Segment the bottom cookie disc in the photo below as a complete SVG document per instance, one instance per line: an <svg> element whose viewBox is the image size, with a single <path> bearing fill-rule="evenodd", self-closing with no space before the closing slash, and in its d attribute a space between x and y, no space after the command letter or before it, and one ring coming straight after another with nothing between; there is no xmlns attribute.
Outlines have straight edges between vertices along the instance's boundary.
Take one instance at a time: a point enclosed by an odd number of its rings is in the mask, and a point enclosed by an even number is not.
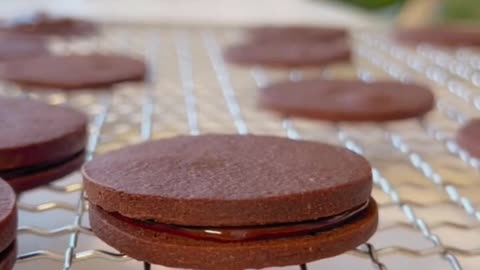
<svg viewBox="0 0 480 270"><path fill-rule="evenodd" d="M17 246L16 242L13 242L7 249L0 253L0 270L12 270L16 261L17 251Z"/></svg>
<svg viewBox="0 0 480 270"><path fill-rule="evenodd" d="M354 248L368 240L375 231L377 226L378 218L377 205L371 198L365 209L337 226L324 231L317 232L266 240L260 240L240 242L217 242L180 236L170 233L163 232L120 219L116 213L109 213L97 206L91 204L89 213L92 229L97 236L118 250L135 259L155 264L181 268L218 270L223 269L239 270L249 268L261 268L275 266L297 265L324 258L338 255Z"/></svg>

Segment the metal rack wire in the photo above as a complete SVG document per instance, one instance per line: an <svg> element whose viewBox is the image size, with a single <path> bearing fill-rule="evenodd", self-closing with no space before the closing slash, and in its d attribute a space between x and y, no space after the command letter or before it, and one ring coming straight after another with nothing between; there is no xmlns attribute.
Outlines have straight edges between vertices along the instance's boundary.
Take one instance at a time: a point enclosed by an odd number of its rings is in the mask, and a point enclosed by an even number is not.
<svg viewBox="0 0 480 270"><path fill-rule="evenodd" d="M458 147L452 138L459 126L478 114L480 107L480 95L476 95L480 82L480 54L472 50L447 51L423 45L416 48L403 48L391 41L385 33L362 32L354 35L354 48L358 58L355 65L336 65L323 69L279 71L254 67L249 69L230 66L223 61L221 48L241 38L240 29L181 27L170 26L152 27L106 26L103 36L73 42L53 41L51 47L61 53L101 51L120 51L124 53L145 56L151 70L145 84L127 84L116 86L114 91L89 91L67 94L52 90L28 91L27 95L52 103L75 107L88 113L91 118L88 159L100 153L145 140L183 134L196 135L209 132L271 134L288 137L296 140L307 139L339 144L365 156L372 162L375 187L373 194L379 204L380 212L380 228L371 241L344 255L301 266L284 267L280 269L406 269L477 269L480 265L480 227L478 174L480 162ZM258 87L275 80L298 80L312 76L353 77L368 81L384 78L429 83L438 97L437 109L425 118L380 125L362 124L352 125L341 123L335 124L297 119L281 119L255 108L255 94ZM80 176L76 173L51 185L23 194L19 200L20 216L19 237L20 253L17 269L111 269L168 269L135 261L109 247L93 235L88 224L88 206L83 195ZM11 85L1 85L0 90L1 95L21 95L25 93Z"/></svg>

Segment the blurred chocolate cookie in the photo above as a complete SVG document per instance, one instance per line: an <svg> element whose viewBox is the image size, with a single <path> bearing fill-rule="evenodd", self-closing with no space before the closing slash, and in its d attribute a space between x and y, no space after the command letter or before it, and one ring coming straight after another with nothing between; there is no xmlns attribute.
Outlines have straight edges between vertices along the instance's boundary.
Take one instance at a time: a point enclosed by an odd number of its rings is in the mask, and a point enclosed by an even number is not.
<svg viewBox="0 0 480 270"><path fill-rule="evenodd" d="M400 42L413 45L421 43L427 43L431 44L451 47L472 46L480 46L480 30L476 29L468 28L437 27L436 27L432 27L428 28L399 29L395 31L394 37Z"/></svg>
<svg viewBox="0 0 480 270"><path fill-rule="evenodd" d="M419 85L405 84L393 81L381 81L370 83L353 80L333 80L317 79L294 82L289 81L276 83L261 89L259 97L259 106L265 109L273 111L283 115L319 119L331 121L373 121L377 122L404 119L422 116L431 110L434 105L434 97L432 92L427 88Z"/></svg>
<svg viewBox="0 0 480 270"><path fill-rule="evenodd" d="M253 66L257 65L273 67L317 67L339 62L348 62L351 58L351 51L348 42L343 40L338 40L331 42L295 41L269 42L265 43L257 42L253 42L237 45L227 48L224 54L226 61L236 64Z"/></svg>
<svg viewBox="0 0 480 270"><path fill-rule="evenodd" d="M339 39L347 39L349 36L348 30L344 28L334 27L301 26L264 26L249 29L247 33L250 40L254 42L267 42L290 41L308 41L327 42Z"/></svg>
<svg viewBox="0 0 480 270"><path fill-rule="evenodd" d="M119 55L111 55L93 54L91 55L47 55L28 59L9 62L4 67L3 72L0 72L0 77L6 80L25 86L40 88L53 88L67 90L102 88L107 88L117 83L132 81L142 81L146 72L146 67L143 61L130 57Z"/></svg>
<svg viewBox="0 0 480 270"><path fill-rule="evenodd" d="M82 113L65 107L49 105L38 101L20 98L0 98L0 121L1 125L0 134L0 177L5 180L18 192L42 185L55 180L76 170L83 163L87 137L87 117Z"/></svg>
<svg viewBox="0 0 480 270"><path fill-rule="evenodd" d="M457 140L458 144L473 156L480 158L480 119L473 119L465 125L458 131L457 136Z"/></svg>
<svg viewBox="0 0 480 270"><path fill-rule="evenodd" d="M16 260L17 248L16 242L17 230L17 217L16 194L6 182L0 179L0 270L8 270L13 269L13 266Z"/></svg>
<svg viewBox="0 0 480 270"><path fill-rule="evenodd" d="M67 37L91 35L97 33L98 29L94 23L88 21L65 17L53 17L45 13L36 13L32 15L20 17L4 23L3 30L25 34L51 36L62 36Z"/></svg>

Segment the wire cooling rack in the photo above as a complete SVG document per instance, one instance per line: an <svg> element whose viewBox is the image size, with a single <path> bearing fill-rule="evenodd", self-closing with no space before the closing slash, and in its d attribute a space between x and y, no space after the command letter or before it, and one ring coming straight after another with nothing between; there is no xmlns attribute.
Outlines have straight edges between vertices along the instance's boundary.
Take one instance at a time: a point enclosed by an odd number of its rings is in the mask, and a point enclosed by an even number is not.
<svg viewBox="0 0 480 270"><path fill-rule="evenodd" d="M117 85L113 91L85 91L67 94L52 90L29 89L22 91L13 85L2 84L0 94L11 96L27 95L54 104L74 107L86 112L91 118L88 158L130 144L182 134L220 133L267 134L319 141L342 145L367 157L372 162L375 186L373 194L380 207L380 223L378 231L369 242L341 256L307 264L304 269L480 269L480 179L479 174L480 162L458 147L453 139L460 125L480 114L480 53L469 49L443 50L425 45L408 48L397 46L386 33L363 31L353 34L353 43L356 59L354 65L334 65L324 69L292 70L270 70L259 67L247 68L234 67L225 63L221 54L224 47L243 38L240 29L163 26L159 27L105 26L104 33L98 37L67 42L52 40L51 49L59 53L120 52L146 58L151 70L145 83ZM431 85L437 97L436 110L424 118L379 125L332 123L295 119L282 119L256 108L255 100L258 87L277 80L297 80L320 76L335 78L356 78L367 81L389 78L404 81L417 81ZM16 269L143 269L149 266L122 255L94 236L89 227L88 208L81 191L81 178L78 172L47 186L23 193L19 198L20 224L18 229L20 250ZM275 269L292 270L301 266L289 266ZM151 269L169 269L153 265Z"/></svg>

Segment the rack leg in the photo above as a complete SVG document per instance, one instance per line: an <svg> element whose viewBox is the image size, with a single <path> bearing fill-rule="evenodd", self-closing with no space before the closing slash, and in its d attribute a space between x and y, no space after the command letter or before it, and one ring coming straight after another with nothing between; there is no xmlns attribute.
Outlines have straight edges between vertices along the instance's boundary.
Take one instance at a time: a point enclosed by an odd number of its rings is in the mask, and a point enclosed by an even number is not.
<svg viewBox="0 0 480 270"><path fill-rule="evenodd" d="M300 266L300 270L308 270L307 267L307 265L305 264L301 264Z"/></svg>

